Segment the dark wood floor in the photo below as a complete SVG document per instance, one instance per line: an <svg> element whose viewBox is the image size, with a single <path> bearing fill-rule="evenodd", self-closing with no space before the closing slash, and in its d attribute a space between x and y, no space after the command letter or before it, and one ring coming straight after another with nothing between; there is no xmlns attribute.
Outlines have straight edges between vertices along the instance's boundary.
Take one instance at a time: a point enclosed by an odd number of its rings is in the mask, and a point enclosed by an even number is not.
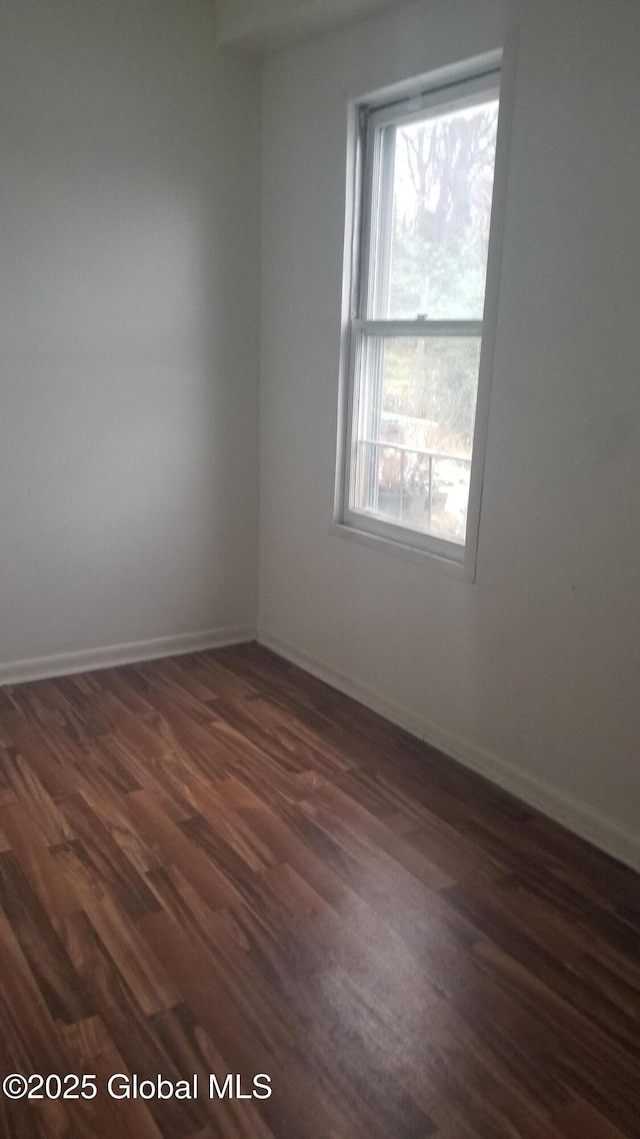
<svg viewBox="0 0 640 1139"><path fill-rule="evenodd" d="M0 1095L1 1136L269 1139L474 1139L620 1139L640 1136L640 878L602 854L356 704L255 645L0 690L0 1073L95 1073L100 1092L94 1100L10 1102ZM113 1100L106 1094L107 1077L118 1072L178 1080L200 1075L199 1100ZM270 1099L209 1100L208 1075L239 1074L245 1094L257 1072L272 1077Z"/></svg>

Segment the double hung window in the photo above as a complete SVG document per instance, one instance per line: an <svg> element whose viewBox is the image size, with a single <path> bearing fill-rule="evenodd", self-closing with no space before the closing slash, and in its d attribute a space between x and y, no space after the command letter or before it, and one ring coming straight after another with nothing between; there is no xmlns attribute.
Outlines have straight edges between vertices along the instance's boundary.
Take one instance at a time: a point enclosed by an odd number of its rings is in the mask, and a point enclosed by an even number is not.
<svg viewBox="0 0 640 1139"><path fill-rule="evenodd" d="M467 531L471 479L479 442L474 445L498 117L499 71L387 103L360 108L360 179L357 268L353 288L342 520L345 525L462 561Z"/></svg>

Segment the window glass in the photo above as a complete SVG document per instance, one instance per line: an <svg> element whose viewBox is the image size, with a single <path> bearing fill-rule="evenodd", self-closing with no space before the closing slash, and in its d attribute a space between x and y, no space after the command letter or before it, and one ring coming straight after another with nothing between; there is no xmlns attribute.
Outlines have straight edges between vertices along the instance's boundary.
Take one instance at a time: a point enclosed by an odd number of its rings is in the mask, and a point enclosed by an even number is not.
<svg viewBox="0 0 640 1139"><path fill-rule="evenodd" d="M355 509L383 516L405 526L463 543L465 534L475 410L480 337L457 338L372 337L367 340L361 364L372 398L363 401L355 478Z"/></svg>
<svg viewBox="0 0 640 1139"><path fill-rule="evenodd" d="M389 280L387 288L381 291L376 317L412 320L420 314L431 319L482 319L494 170L498 102L492 102L387 128L393 171L391 202L380 201L380 210L391 209L391 230L387 265L378 265L378 271Z"/></svg>

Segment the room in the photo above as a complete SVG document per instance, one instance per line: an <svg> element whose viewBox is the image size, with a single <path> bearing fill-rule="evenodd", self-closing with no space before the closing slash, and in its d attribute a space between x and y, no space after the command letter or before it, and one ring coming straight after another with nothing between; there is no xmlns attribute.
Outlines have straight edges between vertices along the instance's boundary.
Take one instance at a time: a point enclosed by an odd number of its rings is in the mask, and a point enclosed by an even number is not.
<svg viewBox="0 0 640 1139"><path fill-rule="evenodd" d="M187 1139L636 1139L640 1132L640 766L639 762L640 266L640 6L630 0L0 0L2 291L0 442L0 1135L46 1139L109 1136Z"/></svg>

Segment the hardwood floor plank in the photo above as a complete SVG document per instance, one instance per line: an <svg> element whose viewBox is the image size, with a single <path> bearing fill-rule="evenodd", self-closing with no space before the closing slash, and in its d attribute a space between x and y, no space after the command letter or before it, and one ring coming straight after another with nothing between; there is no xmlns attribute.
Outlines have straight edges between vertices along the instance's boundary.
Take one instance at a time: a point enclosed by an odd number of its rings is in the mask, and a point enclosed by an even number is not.
<svg viewBox="0 0 640 1139"><path fill-rule="evenodd" d="M6 751L3 763L4 776L14 797L12 801L21 803L37 829L45 838L48 844L57 844L73 838L74 834L27 758L17 748L11 748Z"/></svg>
<svg viewBox="0 0 640 1139"><path fill-rule="evenodd" d="M157 909L157 903L143 878L123 852L99 817L91 808L82 794L65 795L59 802L60 810L72 828L82 849L84 857L90 864L89 873L94 880L101 883L112 897L130 917L134 918L144 913Z"/></svg>
<svg viewBox="0 0 640 1139"><path fill-rule="evenodd" d="M12 1101L0 1094L0 1134L6 1139L42 1139L43 1132L38 1122L37 1116L33 1111L29 1103L22 1101ZM7 1038L4 1033L0 1031L0 1071L2 1075L16 1071L19 1065L9 1047Z"/></svg>
<svg viewBox="0 0 640 1139"><path fill-rule="evenodd" d="M3 1072L95 1072L102 1089L94 1101L0 1102L0 1134L17 1139L134 1139L567 1139L638 1139L640 1132L640 878L549 820L336 691L256 645L243 646L0 689L0 1066ZM199 1077L197 1099L112 1100L104 1089L114 1072L174 1080ZM261 1071L271 1077L273 1094L266 1099L230 1097L228 1075L244 1090ZM227 1090L222 1098L208 1095L211 1072Z"/></svg>
<svg viewBox="0 0 640 1139"><path fill-rule="evenodd" d="M123 981L129 988L137 1005L146 1016L173 1005L179 998L179 994L162 968L151 947L147 946L125 912L105 893L102 897L92 896L86 886L79 886L84 893L83 900L84 912L97 936L100 940ZM75 862L72 872L78 882L86 882L89 875L76 851L67 850L65 860L65 869Z"/></svg>
<svg viewBox="0 0 640 1139"><path fill-rule="evenodd" d="M13 851L25 875L44 908L55 929L60 918L74 912L80 908L78 899L59 871L51 851L34 822L22 805L17 803L0 809L0 833L5 836L4 849ZM0 843L0 851L4 845Z"/></svg>
<svg viewBox="0 0 640 1139"><path fill-rule="evenodd" d="M141 998L139 987L131 987L127 973L112 956L108 946L95 926L83 914L69 919L67 935L76 958L78 971L99 1013L98 1042L106 1040L109 1047L88 1045L103 1057L100 1099L108 1103L143 1102L137 1101L113 1101L105 1096L106 1079L115 1073L138 1074L143 1079L152 1079L159 1074L175 1081L184 1074L177 1072L153 1029L153 1017L164 1012L166 1008L149 1008ZM158 1132L169 1139L187 1134L201 1126L206 1113L194 1100L148 1100L144 1106L156 1124L153 1129L148 1121L144 1121L150 1135Z"/></svg>
<svg viewBox="0 0 640 1139"><path fill-rule="evenodd" d="M271 1076L274 1094L259 1107L274 1135L289 1139L312 1139L328 1125L335 1126L338 1134L377 1137L380 1133L356 1119L347 1121L340 1104L336 1102L335 1087L315 1080L306 1063L307 1054L302 1026L297 1027L290 1009L284 1004L278 1005L275 993L224 928L219 927L218 952L215 957L206 955L188 939L180 929L162 915L150 915L141 921L150 940L161 945L160 953L166 968L175 978L179 977L190 1008L197 1008L202 1022L215 1041L226 1061L237 1072L265 1072Z"/></svg>
<svg viewBox="0 0 640 1139"><path fill-rule="evenodd" d="M127 808L141 835L152 843L162 863L168 866L175 865L196 890L202 894L213 908L225 907L241 899L235 888L217 867L185 833L183 829L165 816L158 801L149 793L141 791L133 793L127 797Z"/></svg>
<svg viewBox="0 0 640 1139"><path fill-rule="evenodd" d="M189 1006L184 1004L153 1018L152 1028L177 1072L192 1072L198 1075L202 1101L206 1106L211 1123L207 1130L211 1136L218 1136L222 1139L273 1139L273 1134L254 1106L253 1101L220 1099L208 1095L210 1074L217 1074L220 1085L224 1086L224 1078L228 1072L228 1066L205 1027L196 1020ZM241 1086L251 1087L253 1073L240 1072Z"/></svg>
<svg viewBox="0 0 640 1139"><path fill-rule="evenodd" d="M52 1017L70 1023L90 1014L90 1004L67 957L62 944L37 897L31 888L13 852L0 853L0 905L14 933Z"/></svg>
<svg viewBox="0 0 640 1139"><path fill-rule="evenodd" d="M63 1074L69 1070L61 1043L61 1036L4 911L0 907L0 1022L2 1026L2 1036L16 1066L8 1070L26 1074L34 1072Z"/></svg>
<svg viewBox="0 0 640 1139"><path fill-rule="evenodd" d="M582 1016L608 1033L611 1038L622 1042L627 1050L640 1059L640 1003L628 1010L613 1005L608 996L579 976L579 949L575 954L575 961L569 969L555 949L551 952L543 923L531 933L526 929L526 921L514 912L514 905L503 901L496 886L491 891L473 892L461 886L454 886L445 893L447 902L470 919L492 943L500 947L557 994Z"/></svg>
<svg viewBox="0 0 640 1139"><path fill-rule="evenodd" d="M109 1135L121 1135L128 1139L161 1139L162 1134L145 1103L139 1100L121 1101L111 1099L100 1093L93 1099L79 1102L73 1109L82 1122L85 1134L98 1138ZM116 1072L126 1072L126 1065L110 1037L103 1021L98 1015L63 1028L63 1036L73 1071L90 1073L96 1077L96 1084L101 1089L106 1088L109 1078Z"/></svg>

